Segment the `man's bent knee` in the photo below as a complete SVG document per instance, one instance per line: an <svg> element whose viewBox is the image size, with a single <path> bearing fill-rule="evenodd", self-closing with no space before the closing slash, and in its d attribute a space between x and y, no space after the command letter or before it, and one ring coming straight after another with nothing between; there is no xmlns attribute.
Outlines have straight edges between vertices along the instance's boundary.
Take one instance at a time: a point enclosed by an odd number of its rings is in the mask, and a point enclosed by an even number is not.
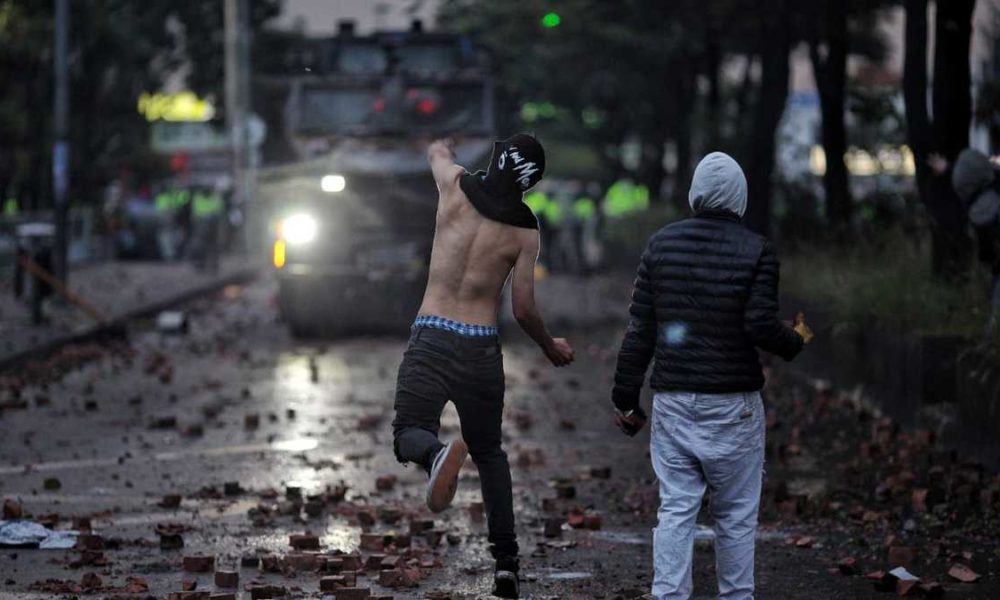
<svg viewBox="0 0 1000 600"><path fill-rule="evenodd" d="M410 462L415 462L427 468L428 457L434 451L440 448L441 444L435 432L415 426L394 427L394 440L393 445L395 456L400 463L406 464Z"/></svg>

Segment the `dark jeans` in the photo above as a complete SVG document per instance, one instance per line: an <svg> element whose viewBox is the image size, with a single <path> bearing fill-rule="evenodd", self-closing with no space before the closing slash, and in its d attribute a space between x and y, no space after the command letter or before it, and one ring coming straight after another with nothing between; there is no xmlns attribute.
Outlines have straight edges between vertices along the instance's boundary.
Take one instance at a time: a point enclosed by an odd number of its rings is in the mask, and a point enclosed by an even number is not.
<svg viewBox="0 0 1000 600"><path fill-rule="evenodd" d="M438 439L441 414L448 399L454 403L459 415L463 438L479 471L492 553L495 558L517 556L518 548L515 534L510 470L506 454L502 448L501 426L505 385L501 349L497 337L472 337L433 328L415 327L398 373L395 402L394 447L397 458L403 463L414 462L429 470L432 459L443 446Z"/></svg>

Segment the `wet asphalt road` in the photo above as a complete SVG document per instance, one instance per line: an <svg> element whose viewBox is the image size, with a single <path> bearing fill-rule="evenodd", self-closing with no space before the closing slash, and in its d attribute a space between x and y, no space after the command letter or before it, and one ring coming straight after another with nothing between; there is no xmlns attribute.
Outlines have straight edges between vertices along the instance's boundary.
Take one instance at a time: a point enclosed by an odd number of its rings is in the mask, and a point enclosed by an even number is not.
<svg viewBox="0 0 1000 600"><path fill-rule="evenodd" d="M162 335L149 323L136 323L127 347L101 350L101 356L60 378L48 377L20 389L27 408L0 412L0 496L19 500L27 514L59 514L59 528L69 528L71 517L90 516L94 531L105 538L107 566L69 566L81 553L67 550L5 549L0 554L0 598L68 597L75 594L38 591L37 582L49 579L78 583L87 572L99 573L103 587L95 597L114 595L131 575L145 578L152 596L162 598L194 579L199 589L212 589L212 573L183 573L182 557L197 554L214 555L218 568L240 569L240 586L261 581L284 586L291 597L320 597L317 572L265 573L239 564L242 556L290 553L288 534L306 531L319 535L323 551L357 552L362 528L357 512L370 508L381 517L387 507L399 509L401 520L363 528L378 532L407 532L409 518L432 518L422 508L424 474L398 465L392 455L390 426L395 374L406 336L319 342L293 340L275 317L273 284L267 279L189 304L190 332L184 335ZM634 598L648 591L651 579L650 528L655 522L656 494L648 459L648 434L629 440L613 429L607 397L619 331L613 326L554 332L571 338L579 360L570 368L555 371L522 336L506 336L504 354L508 389L505 413L505 445L512 462L525 598ZM471 461L466 466L453 509L433 519L445 538L436 546L415 535L410 551L439 565L428 569L418 587L392 590L359 576L357 584L394 598L487 598L492 567L485 549L485 526L477 516L478 479ZM868 586L828 575L826 559L786 545L783 532L764 530L759 551L759 598L868 598ZM324 503L314 516L285 514L287 488L300 488L305 498L346 485L345 501ZM555 539L543 536L544 520L575 508L601 517L600 531L564 528ZM696 598L710 598L714 585L710 551L696 554ZM155 527L165 522L183 526L184 549L161 551ZM443 439L459 435L456 413L449 407L443 418ZM557 497L556 479L575 490L575 498L543 502ZM163 496L174 492L184 497L178 508L160 507ZM376 490L377 476L396 475L392 489ZM237 482L244 491L228 497L221 494L226 482ZM250 517L258 506L278 509L266 517Z"/></svg>

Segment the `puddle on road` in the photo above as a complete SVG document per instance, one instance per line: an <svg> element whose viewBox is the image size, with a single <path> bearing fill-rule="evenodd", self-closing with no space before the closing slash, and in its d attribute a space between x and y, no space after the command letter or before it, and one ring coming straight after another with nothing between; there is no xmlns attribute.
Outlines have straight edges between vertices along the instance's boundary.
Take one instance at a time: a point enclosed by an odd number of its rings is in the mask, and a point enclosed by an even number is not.
<svg viewBox="0 0 1000 600"><path fill-rule="evenodd" d="M643 537L637 534L623 531L597 531L591 534L592 538L614 543L637 545L650 545L651 541L650 537Z"/></svg>
<svg viewBox="0 0 1000 600"><path fill-rule="evenodd" d="M571 580L588 579L593 577L592 573L579 571L562 571L558 572L552 572L541 575L542 578L554 580Z"/></svg>
<svg viewBox="0 0 1000 600"><path fill-rule="evenodd" d="M318 440L306 438L297 438L279 441L237 445L203 449L195 449L163 452L136 456L123 464L132 464L150 460L163 462L178 460L191 457L211 457L271 451L297 453L318 448ZM107 459L88 459L44 462L22 465L0 467L0 475L21 474L36 472L46 472L62 470L114 466L122 465L116 457Z"/></svg>

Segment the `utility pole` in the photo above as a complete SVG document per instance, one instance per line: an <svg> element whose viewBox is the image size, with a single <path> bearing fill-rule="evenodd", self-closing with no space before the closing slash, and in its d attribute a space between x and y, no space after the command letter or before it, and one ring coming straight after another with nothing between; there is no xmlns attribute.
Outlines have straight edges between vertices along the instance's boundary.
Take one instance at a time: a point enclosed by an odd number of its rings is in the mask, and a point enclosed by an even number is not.
<svg viewBox="0 0 1000 600"><path fill-rule="evenodd" d="M52 161L52 174L55 228L54 269L56 278L64 284L68 282L68 197L69 169L68 116L69 108L68 85L68 58L69 0L55 0L54 63L55 85L54 112L54 135Z"/></svg>
<svg viewBox="0 0 1000 600"><path fill-rule="evenodd" d="M227 127L229 131L233 164L233 198L243 212L246 249L251 252L255 249L254 241L255 207L252 206L253 174L249 164L248 106L249 94L249 12L246 0L224 0L225 44L225 97Z"/></svg>

